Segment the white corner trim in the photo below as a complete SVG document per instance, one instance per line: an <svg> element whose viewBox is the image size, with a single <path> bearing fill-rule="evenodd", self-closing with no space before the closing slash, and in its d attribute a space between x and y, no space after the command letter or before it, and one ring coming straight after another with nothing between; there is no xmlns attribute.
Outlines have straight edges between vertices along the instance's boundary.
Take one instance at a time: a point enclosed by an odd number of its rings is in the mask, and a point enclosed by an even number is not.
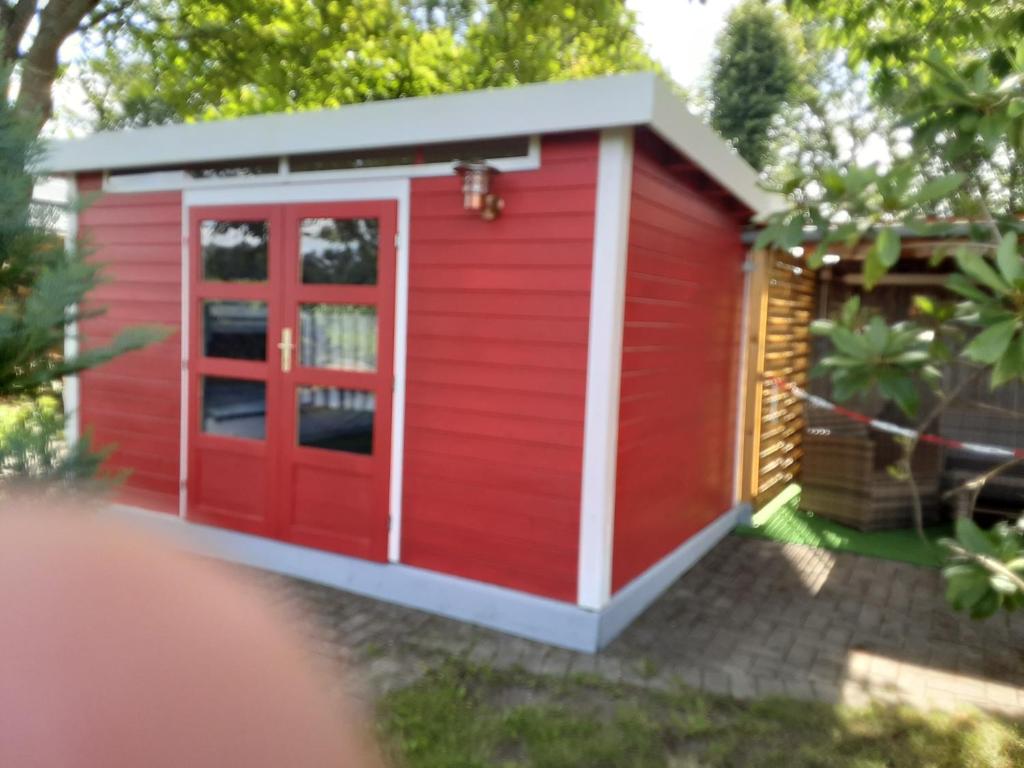
<svg viewBox="0 0 1024 768"><path fill-rule="evenodd" d="M620 633L684 573L690 569L734 528L740 514L739 507L734 507L723 514L616 593L601 615L598 646L603 647Z"/></svg>
<svg viewBox="0 0 1024 768"><path fill-rule="evenodd" d="M66 446L71 447L77 443L81 434L80 401L80 380L77 374L63 377L62 385L62 398L64 406L64 434ZM73 179L68 184L67 230L65 234L65 249L73 255L77 250L78 230L77 193L77 186ZM79 351L79 325L77 321L70 321L65 327L64 348L63 352L65 360L77 358ZM68 308L71 313L77 312L77 304Z"/></svg>
<svg viewBox="0 0 1024 768"><path fill-rule="evenodd" d="M610 598L620 384L626 267L633 158L633 128L604 129L600 135L594 232L582 474L577 603L586 609L601 610Z"/></svg>
<svg viewBox="0 0 1024 768"><path fill-rule="evenodd" d="M571 604L405 565L373 562L224 529L187 522L177 517L118 504L102 514L157 535L185 550L279 573L362 595L484 626L531 639L580 651L593 652L597 650L599 616Z"/></svg>
<svg viewBox="0 0 1024 768"><path fill-rule="evenodd" d="M392 562L400 562L402 509L407 339L411 198L409 178L369 179L342 181L325 179L313 182L285 184L271 176L269 182L238 187L186 189L182 196L183 255L182 320L183 334L187 332L189 312L188 277L188 230L189 208L200 206L275 204L313 202L351 202L365 200L395 200L397 204L397 246L396 250L394 340L391 453L390 457L388 559ZM183 336L181 471L181 508L183 517L186 504L188 454L187 365L187 336Z"/></svg>

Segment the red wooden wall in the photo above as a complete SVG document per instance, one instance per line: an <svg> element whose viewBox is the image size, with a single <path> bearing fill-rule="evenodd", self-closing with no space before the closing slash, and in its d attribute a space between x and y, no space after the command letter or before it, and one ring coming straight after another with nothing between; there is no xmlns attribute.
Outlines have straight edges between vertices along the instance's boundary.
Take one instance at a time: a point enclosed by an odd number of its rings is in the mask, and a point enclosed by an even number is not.
<svg viewBox="0 0 1024 768"><path fill-rule="evenodd" d="M540 171L498 175L496 189L506 200L505 212L496 222L485 222L462 210L457 178L434 178L413 180L402 548L402 562L560 599L575 601L590 284L598 140L596 134L544 138Z"/></svg>
<svg viewBox="0 0 1024 768"><path fill-rule="evenodd" d="M129 354L81 375L80 417L83 430L91 430L96 446L117 446L106 466L109 470L131 469L119 495L124 502L159 511L178 513L180 393L181 242L181 196L178 191L127 195L105 194L79 215L79 230L91 252L89 259L106 264L104 275L110 280L91 294L90 306L107 307L106 315L83 322L80 330L86 344L110 341L119 329L142 324L159 324L175 331L166 341ZM101 187L98 175L79 178L79 190L87 196Z"/></svg>
<svg viewBox="0 0 1024 768"><path fill-rule="evenodd" d="M732 506L737 382L739 358L744 249L740 243L740 221L713 192L702 192L667 169L680 160L639 132L634 162L627 268L612 572L613 590L618 590Z"/></svg>

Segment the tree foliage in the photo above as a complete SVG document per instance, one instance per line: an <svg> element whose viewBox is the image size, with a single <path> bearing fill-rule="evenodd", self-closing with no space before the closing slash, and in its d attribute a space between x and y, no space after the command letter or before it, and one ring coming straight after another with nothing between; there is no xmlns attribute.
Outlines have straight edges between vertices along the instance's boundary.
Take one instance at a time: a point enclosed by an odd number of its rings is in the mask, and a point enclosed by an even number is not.
<svg viewBox="0 0 1024 768"><path fill-rule="evenodd" d="M795 95L800 79L796 36L793 28L779 11L758 0L746 0L729 14L725 28L716 43L716 50L711 69L710 94L711 108L710 117L712 126L734 145L739 154L758 170L763 169L769 160L769 152L777 120Z"/></svg>
<svg viewBox="0 0 1024 768"><path fill-rule="evenodd" d="M787 0L787 5L798 18L815 26L825 42L844 48L855 66L863 62L869 66L877 89L886 100L895 96L893 92L917 85L926 58L935 54L948 62L969 53L984 52L994 69L1001 74L1008 73L1013 55L1014 39L1024 34L1024 5L1018 0Z"/></svg>
<svg viewBox="0 0 1024 768"><path fill-rule="evenodd" d="M551 0L273 0L146 0L131 24L110 28L102 44L94 49L88 63L87 90L102 128L339 106L343 104L655 68L634 30L634 19L621 0L584 0L574 3Z"/></svg>
<svg viewBox="0 0 1024 768"><path fill-rule="evenodd" d="M863 280L868 291L898 263L903 251L902 234L907 231L933 245L932 265L948 264L950 275L946 284L953 301L916 297L910 320L894 325L861 312L856 297L846 304L837 318L816 324L811 330L828 338L835 352L823 360L819 370L830 377L839 400L870 392L898 405L909 418L920 418L892 472L914 483L909 463L917 443L942 410L958 397L957 389L945 387L938 366L957 358L987 376L993 388L1024 377L1024 257L1017 237L1023 226L1015 198L993 194L993 169L1007 153L1024 157L1024 44L998 24L969 42L958 37L929 48L917 40L913 49L877 63L903 84L897 107L911 137L912 152L885 168L844 164L807 173L797 172L780 187L790 198L790 209L773 216L758 243L788 249L801 244L807 226L821 233L820 243L806 253L809 267L818 268L827 252L836 249L864 250ZM1024 526L1004 526L985 533L968 521L958 524L956 538L946 542L953 562L946 571L951 604L980 618L1024 603ZM972 221L951 241L954 225L941 216L964 209L973 212ZM983 483L1017 460L999 466L960 489L974 502ZM922 418L918 411L925 391L937 404ZM977 33L974 25L950 21L959 36ZM838 1L809 4L819 8L848 7ZM858 25L875 18L856 18ZM940 11L948 3L932 3ZM867 3L879 13L882 5Z"/></svg>
<svg viewBox="0 0 1024 768"><path fill-rule="evenodd" d="M87 293L101 281L99 267L81 258L79 248L69 250L52 231L52 212L33 205L31 199L35 178L25 169L31 166L38 150L34 141L35 123L26 125L10 106L0 106L0 406L11 416L0 439L0 476L79 477L96 469L86 442L68 452L62 451L60 430L61 414L42 401L59 399L62 377L99 365L129 350L137 349L165 334L155 328L134 328L125 331L107 343L91 345L69 358L63 354L65 336L70 324L96 315L100 311L82 308Z"/></svg>
<svg viewBox="0 0 1024 768"><path fill-rule="evenodd" d="M1024 31L1024 3L1014 0L786 0L791 12L806 26L812 27L822 45L842 50L849 63L869 83L876 107L892 115L897 128L914 128L910 138L924 175L937 178L959 170L977 179L982 198L990 208L1005 210L1016 209L1024 202L1024 158L1014 142L1002 141L999 131L991 131L991 122L971 113L962 115L966 121L961 132L949 134L967 142L970 135L988 135L987 142L999 137L1001 144L995 153L984 147L975 152L958 151L954 164L940 144L945 139L934 129L948 130L948 124L935 123L930 127L921 122L922 115L933 109L936 98L956 110L965 94L940 90L952 80L937 74L936 67L957 67L973 83L1002 81L1016 69L1016 45ZM954 210L960 215L974 215L979 211L967 198L953 202L964 207Z"/></svg>

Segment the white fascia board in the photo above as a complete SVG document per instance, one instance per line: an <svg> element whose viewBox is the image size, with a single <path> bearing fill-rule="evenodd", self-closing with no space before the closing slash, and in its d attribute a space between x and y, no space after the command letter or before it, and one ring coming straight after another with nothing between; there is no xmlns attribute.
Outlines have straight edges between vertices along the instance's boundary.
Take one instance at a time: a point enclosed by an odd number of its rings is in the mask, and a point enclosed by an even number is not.
<svg viewBox="0 0 1024 768"><path fill-rule="evenodd" d="M784 200L760 187L757 172L744 160L711 128L690 112L683 101L674 93L669 85L659 79L653 83L652 112L649 124L658 135L719 183L758 215L765 215L783 208Z"/></svg>
<svg viewBox="0 0 1024 768"><path fill-rule="evenodd" d="M606 127L645 124L650 117L656 76L648 72L600 78L365 103L328 110L244 117L231 120L154 127L115 132L100 132L81 139L51 142L39 167L47 171L64 173L224 161L260 157L381 148L594 129Z"/></svg>
<svg viewBox="0 0 1024 768"><path fill-rule="evenodd" d="M327 110L253 116L228 120L96 133L81 139L49 142L38 169L44 173L70 173L184 165L268 157L359 150L647 125L760 216L781 208L781 199L759 188L756 172L690 110L668 84L653 73L632 73L599 78L364 103Z"/></svg>

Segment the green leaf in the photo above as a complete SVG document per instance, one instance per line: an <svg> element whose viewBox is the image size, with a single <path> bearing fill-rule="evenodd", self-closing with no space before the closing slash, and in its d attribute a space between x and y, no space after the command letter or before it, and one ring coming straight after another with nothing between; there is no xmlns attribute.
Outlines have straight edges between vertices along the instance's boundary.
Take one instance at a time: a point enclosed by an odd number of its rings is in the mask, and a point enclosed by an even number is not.
<svg viewBox="0 0 1024 768"><path fill-rule="evenodd" d="M1024 265L1018 252L1018 240L1016 232L1008 232L1003 237L997 250L996 260L1001 276L1011 285L1024 274Z"/></svg>
<svg viewBox="0 0 1024 768"><path fill-rule="evenodd" d="M890 339L890 334L889 329L885 322L879 315L872 317L866 328L865 338L869 351L878 357L885 351Z"/></svg>
<svg viewBox="0 0 1024 768"><path fill-rule="evenodd" d="M993 615L998 611L1002 603L1003 597L999 592L993 591L986 591L980 599L976 601L970 611L971 617L975 619L983 619Z"/></svg>
<svg viewBox="0 0 1024 768"><path fill-rule="evenodd" d="M971 518L962 517L957 519L955 526L955 532L958 542L966 549L976 554L995 557L997 551L988 536Z"/></svg>
<svg viewBox="0 0 1024 768"><path fill-rule="evenodd" d="M780 231L780 227L774 224L771 224L762 229L755 240L753 246L753 250L757 251L764 250L770 245L774 243L775 239L779 236Z"/></svg>
<svg viewBox="0 0 1024 768"><path fill-rule="evenodd" d="M936 303L933 297L918 294L913 297L913 305L914 309L923 314L928 315L935 315Z"/></svg>
<svg viewBox="0 0 1024 768"><path fill-rule="evenodd" d="M898 262L901 252L901 237L894 229L888 228L882 230L876 239L875 244L877 246L880 260L887 268L891 268Z"/></svg>
<svg viewBox="0 0 1024 768"><path fill-rule="evenodd" d="M1009 102L1007 113L1012 118L1016 118L1024 114L1024 98L1016 97Z"/></svg>
<svg viewBox="0 0 1024 768"><path fill-rule="evenodd" d="M964 173L954 173L927 181L912 199L912 203L925 204L937 200L944 199L961 187L967 178Z"/></svg>
<svg viewBox="0 0 1024 768"><path fill-rule="evenodd" d="M809 327L809 330L811 334L819 336L829 336L836 326L833 321L824 319L817 319L812 321Z"/></svg>
<svg viewBox="0 0 1024 768"><path fill-rule="evenodd" d="M824 262L824 257L828 251L829 245L823 242L818 244L806 257L807 265L811 270L816 270L823 266Z"/></svg>
<svg viewBox="0 0 1024 768"><path fill-rule="evenodd" d="M964 275L957 273L953 273L947 279L945 285L949 290L975 302L983 303L991 300L990 296L980 289Z"/></svg>
<svg viewBox="0 0 1024 768"><path fill-rule="evenodd" d="M820 360L819 365L827 369L834 368L850 368L864 365L864 361L860 359L839 355L828 355Z"/></svg>
<svg viewBox="0 0 1024 768"><path fill-rule="evenodd" d="M859 369L841 369L834 374L832 380L832 392L835 399L840 402L844 402L865 391L870 387L871 378L863 368Z"/></svg>
<svg viewBox="0 0 1024 768"><path fill-rule="evenodd" d="M977 573L977 567L966 563L960 563L944 567L943 569L943 576L948 580L965 576L970 577ZM945 539L944 542L948 543L949 539Z"/></svg>
<svg viewBox="0 0 1024 768"><path fill-rule="evenodd" d="M981 599L989 590L987 575L973 568L970 573L956 576L948 580L946 595L947 600L955 610L965 610L970 608Z"/></svg>
<svg viewBox="0 0 1024 768"><path fill-rule="evenodd" d="M993 574L990 579L991 587L996 591L1002 594L1007 595L1013 594L1017 592L1017 588L1016 584L1005 576L998 574Z"/></svg>
<svg viewBox="0 0 1024 768"><path fill-rule="evenodd" d="M852 326L856 319L860 311L861 305L861 300L859 295L853 294L842 306L840 313L840 320L843 325L848 326Z"/></svg>
<svg viewBox="0 0 1024 768"><path fill-rule="evenodd" d="M865 290L870 291L873 289L889 270L880 259L876 245L869 250L865 259L863 268L864 284Z"/></svg>
<svg viewBox="0 0 1024 768"><path fill-rule="evenodd" d="M930 386L935 389L940 388L943 378L942 371L933 365L925 365L919 370L919 374L923 380Z"/></svg>
<svg viewBox="0 0 1024 768"><path fill-rule="evenodd" d="M963 351L964 356L977 362L988 364L994 364L1003 356L1012 340L1017 328L1017 322L1014 318L997 323L985 329L972 340Z"/></svg>
<svg viewBox="0 0 1024 768"><path fill-rule="evenodd" d="M786 250L802 245L804 241L803 224L803 219L799 216L794 216L781 230L778 235L776 242L779 248Z"/></svg>
<svg viewBox="0 0 1024 768"><path fill-rule="evenodd" d="M1010 293L1010 287L996 272L982 256L964 247L957 250L956 259L959 268L970 277L989 288L998 294L1004 296Z"/></svg>
<svg viewBox="0 0 1024 768"><path fill-rule="evenodd" d="M836 327L830 336L831 341L838 351L850 357L859 359L863 359L869 356L870 352L863 338L858 336L847 328L841 327Z"/></svg>
<svg viewBox="0 0 1024 768"><path fill-rule="evenodd" d="M879 390L886 398L893 401L907 416L913 416L916 412L920 401L920 397L913 379L901 371L894 369L884 369L878 373Z"/></svg>
<svg viewBox="0 0 1024 768"><path fill-rule="evenodd" d="M924 350L910 350L901 353L892 358L893 362L902 365L909 365L923 363L932 359L930 353Z"/></svg>
<svg viewBox="0 0 1024 768"><path fill-rule="evenodd" d="M1018 377L1024 377L1024 334L1020 334L1013 339L1005 352L994 367L991 376L991 385L993 389Z"/></svg>

